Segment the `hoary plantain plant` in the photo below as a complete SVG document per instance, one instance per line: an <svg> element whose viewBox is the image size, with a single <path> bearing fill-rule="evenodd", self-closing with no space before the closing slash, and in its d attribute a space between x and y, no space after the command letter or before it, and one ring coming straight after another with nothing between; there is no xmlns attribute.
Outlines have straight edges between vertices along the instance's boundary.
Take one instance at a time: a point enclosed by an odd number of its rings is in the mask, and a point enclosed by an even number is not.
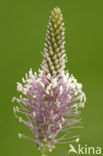
<svg viewBox="0 0 103 156"><path fill-rule="evenodd" d="M60 8L57 7L52 10L49 18L49 22L46 35L46 40L43 53L43 60L41 64L41 68L38 71L38 73L33 73L31 68L28 75L27 73L24 80L22 77L23 84L17 82L17 90L23 94L19 98L13 97L13 101L18 101L18 106L13 107L14 111L15 117L19 119L19 121L25 124L30 130L32 132L33 138L30 138L19 133L19 138L23 137L32 141L37 144L38 149L41 153L42 156L46 156L47 152L51 152L55 147L56 144L61 144L68 143L73 141L77 142L79 140L78 136L73 136L67 137L70 130L75 127L74 125L80 121L78 117L79 113L78 108L83 107L86 100L85 94L82 90L82 85L72 76L74 75L69 75L68 71L65 71L65 64L67 60L64 45L65 45L64 36L64 28L63 17ZM18 114L24 114L28 120L25 120Z"/></svg>

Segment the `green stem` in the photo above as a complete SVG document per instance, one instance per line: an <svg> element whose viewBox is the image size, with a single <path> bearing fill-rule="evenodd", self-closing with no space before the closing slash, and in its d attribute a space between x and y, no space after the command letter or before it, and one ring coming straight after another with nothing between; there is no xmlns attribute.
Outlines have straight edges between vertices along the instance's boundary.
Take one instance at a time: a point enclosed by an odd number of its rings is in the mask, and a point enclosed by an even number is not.
<svg viewBox="0 0 103 156"><path fill-rule="evenodd" d="M41 156L49 156L45 153L47 153L47 146L44 145L41 149L40 152L41 152Z"/></svg>
<svg viewBox="0 0 103 156"><path fill-rule="evenodd" d="M43 153L41 153L41 156L47 156L47 154Z"/></svg>

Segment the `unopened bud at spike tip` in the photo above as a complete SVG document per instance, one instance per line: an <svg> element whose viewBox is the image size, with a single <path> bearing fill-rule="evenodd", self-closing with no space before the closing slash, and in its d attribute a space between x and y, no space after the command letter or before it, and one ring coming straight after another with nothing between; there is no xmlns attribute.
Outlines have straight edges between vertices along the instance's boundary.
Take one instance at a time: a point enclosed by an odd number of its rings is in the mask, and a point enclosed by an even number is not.
<svg viewBox="0 0 103 156"><path fill-rule="evenodd" d="M49 20L48 28L47 32L47 36L48 36L46 40L44 49L45 49L46 48L48 52L47 51L48 55L48 57L46 54L43 61L45 60L47 64L47 67L46 67L49 72L52 76L59 76L61 72L60 71L64 70L65 66L65 58L63 58L63 63L61 62L59 56L58 58L58 53L62 54L60 55L62 56L65 50L64 49L64 35L63 20L61 10L61 9L57 7L55 8L51 11L51 14ZM50 59L51 61L54 66L54 68L51 68L49 67L51 63L49 63ZM45 74L46 69L45 71L45 66L42 62L42 68ZM44 50L44 54L45 54L45 50ZM56 67L58 66L59 68ZM61 48L62 46L62 50Z"/></svg>

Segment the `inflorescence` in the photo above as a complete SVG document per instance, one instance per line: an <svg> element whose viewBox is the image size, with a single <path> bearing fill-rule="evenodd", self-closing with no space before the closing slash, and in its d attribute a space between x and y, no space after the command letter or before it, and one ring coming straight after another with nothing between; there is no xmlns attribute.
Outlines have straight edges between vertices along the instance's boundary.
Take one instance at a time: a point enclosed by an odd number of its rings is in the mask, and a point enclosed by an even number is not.
<svg viewBox="0 0 103 156"><path fill-rule="evenodd" d="M80 107L84 107L86 100L85 94L82 90L82 84L78 83L76 79L75 79L73 75L69 75L69 71L65 71L65 64L67 60L65 51L64 46L65 43L64 38L64 26L62 14L60 8L54 8L51 12L51 14L49 18L49 22L46 35L46 40L43 55L43 60L41 65L41 69L38 70L38 74L32 72L31 68L28 75L27 73L23 79L22 77L22 83L17 83L17 91L21 92L20 98L13 97L13 101L18 101L18 106L13 107L14 111L15 117L19 119L19 121L25 124L29 128L33 135L33 138L30 138L19 133L19 138L23 137L27 139L31 140L37 144L38 148L42 154L42 155L49 151L50 153L54 149L56 144L68 143L73 141L78 142L79 140L78 136L67 136L71 129L76 127L75 124L80 122L79 116L80 112L78 109ZM23 119L19 114L24 114L28 120Z"/></svg>

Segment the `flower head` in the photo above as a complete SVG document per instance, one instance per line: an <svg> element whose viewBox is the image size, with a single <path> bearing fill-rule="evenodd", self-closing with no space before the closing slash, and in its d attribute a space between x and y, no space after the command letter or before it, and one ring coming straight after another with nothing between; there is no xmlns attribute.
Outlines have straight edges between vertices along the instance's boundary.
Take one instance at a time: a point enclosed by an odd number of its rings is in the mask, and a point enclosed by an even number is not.
<svg viewBox="0 0 103 156"><path fill-rule="evenodd" d="M34 141L38 145L38 149L43 153L50 151L50 152L55 148L55 144L64 143L68 143L69 141L73 141L77 142L79 136L74 136L66 137L69 131L69 130L73 128L75 124L79 122L78 115L80 113L78 110L79 107L84 107L86 99L84 92L82 90L82 85L75 79L73 75L69 75L68 71L65 71L66 55L64 48L64 27L62 14L60 8L54 8L51 12L51 17L50 15L49 22L46 37L46 41L44 50L43 54L44 58L41 65L41 70L38 71L38 74L32 72L32 69L30 69L29 74L26 74L25 78L22 78L22 83L17 83L17 90L23 94L18 98L14 97L13 100L18 102L19 106L14 107L14 111L15 117L19 119L19 121L25 124L29 128L33 135L33 138L30 138L19 133L19 138L23 137L30 140ZM25 115L27 118L27 120L23 119L22 117L17 114L21 114L20 113ZM57 134L61 133L61 137Z"/></svg>

